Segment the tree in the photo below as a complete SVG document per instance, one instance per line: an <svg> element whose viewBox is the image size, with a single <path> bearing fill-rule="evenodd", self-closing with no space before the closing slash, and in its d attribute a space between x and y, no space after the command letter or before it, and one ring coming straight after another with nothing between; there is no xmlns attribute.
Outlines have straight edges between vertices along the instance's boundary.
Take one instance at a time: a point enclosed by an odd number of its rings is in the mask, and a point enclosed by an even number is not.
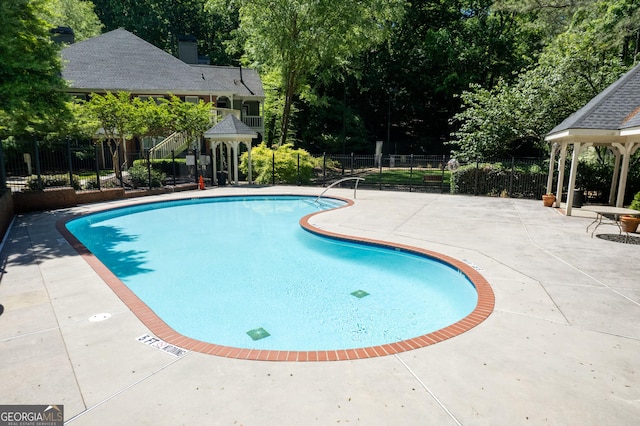
<svg viewBox="0 0 640 426"><path fill-rule="evenodd" d="M91 1L77 0L51 0L51 16L49 19L53 25L58 26L69 27L73 29L75 41L79 41L99 35L103 26L96 14L94 10L94 5Z"/></svg>
<svg viewBox="0 0 640 426"><path fill-rule="evenodd" d="M237 9L231 8L212 8L207 5L208 0L94 0L96 13L105 26L105 30L109 31L119 28L124 28L159 48L177 56L178 52L178 37L188 35L195 36L198 41L199 54L208 56L213 64L220 65L229 65L237 58L225 52L225 43L231 39L233 32L237 26Z"/></svg>
<svg viewBox="0 0 640 426"><path fill-rule="evenodd" d="M46 15L46 8L48 4L46 0L3 0L0 4L0 56L2 64L0 68L0 139L10 134L30 133L38 131L44 132L69 119L70 113L66 103L67 97L64 92L65 83L61 76L61 64L59 56L59 46L52 42L49 33L51 25L41 18Z"/></svg>
<svg viewBox="0 0 640 426"><path fill-rule="evenodd" d="M454 117L460 128L455 132L453 142L457 147L457 153L464 157L502 155L513 151L521 145L542 148L546 134L566 117L581 107L619 77L631 64L632 55L627 55L626 62L623 52L628 49L630 28L640 28L640 21L636 20L637 10L633 0L606 0L595 2L577 9L568 28L547 45L535 66L522 71L513 83L503 82L493 89L474 86L462 95L464 110Z"/></svg>
<svg viewBox="0 0 640 426"><path fill-rule="evenodd" d="M239 34L243 42L247 57L263 72L275 70L281 75L281 88L284 101L280 129L280 145L287 140L294 97L299 94L308 77L319 70L332 73L320 76L324 78L336 77L336 73L361 52L385 39L392 27L401 20L404 2L397 0L366 0L355 2L347 2L332 0L238 0L240 21Z"/></svg>
<svg viewBox="0 0 640 426"><path fill-rule="evenodd" d="M120 167L119 148L121 141L125 142L127 138L134 134L139 134L144 132L141 127L141 121L134 117L136 111L130 97L130 94L126 92L119 92L115 95L109 92L104 95L96 94L91 94L90 100L85 104L87 109L99 124L103 133L102 140L106 140L113 160L114 171L118 176L120 173Z"/></svg>

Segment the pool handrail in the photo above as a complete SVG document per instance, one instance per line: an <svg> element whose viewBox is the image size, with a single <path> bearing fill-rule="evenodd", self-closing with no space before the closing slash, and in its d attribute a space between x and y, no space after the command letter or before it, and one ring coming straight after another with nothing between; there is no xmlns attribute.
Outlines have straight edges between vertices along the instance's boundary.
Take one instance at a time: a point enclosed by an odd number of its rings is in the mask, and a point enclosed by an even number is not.
<svg viewBox="0 0 640 426"><path fill-rule="evenodd" d="M347 177L339 180L333 183L323 190L321 194L313 201L317 202L329 189L342 182L349 180L356 180L356 183L354 189L354 200L356 197L356 193L358 184L360 180L365 180L364 178L358 177Z"/></svg>

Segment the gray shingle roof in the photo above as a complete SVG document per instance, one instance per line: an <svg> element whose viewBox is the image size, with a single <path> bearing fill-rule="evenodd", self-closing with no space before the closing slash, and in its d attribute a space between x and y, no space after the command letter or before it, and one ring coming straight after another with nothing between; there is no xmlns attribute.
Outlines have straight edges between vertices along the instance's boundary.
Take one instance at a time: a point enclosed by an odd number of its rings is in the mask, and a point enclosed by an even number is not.
<svg viewBox="0 0 640 426"><path fill-rule="evenodd" d="M636 109L640 104L640 65L637 65L599 94L592 99L583 107L574 113L553 129L549 134L550 135L572 129L617 130L624 128L637 126L639 123Z"/></svg>
<svg viewBox="0 0 640 426"><path fill-rule="evenodd" d="M247 136L256 137L257 133L237 118L233 114L229 114L221 121L204 133L205 138L212 138L223 135L228 136L232 135L241 136Z"/></svg>
<svg viewBox="0 0 640 426"><path fill-rule="evenodd" d="M220 94L251 95L248 90L235 84L231 73L239 74L239 69L232 67L193 66L186 63L123 29L117 29L93 38L69 45L61 51L64 64L63 77L69 82L71 89L105 91L125 91L137 93ZM262 85L259 77L255 71L243 69L243 78L253 90L263 96Z"/></svg>
<svg viewBox="0 0 640 426"><path fill-rule="evenodd" d="M214 66L190 65L194 68L203 73L207 79L215 79L225 86L228 90L236 94L247 96L253 96L264 97L264 92L261 80L257 72L253 69L223 66Z"/></svg>

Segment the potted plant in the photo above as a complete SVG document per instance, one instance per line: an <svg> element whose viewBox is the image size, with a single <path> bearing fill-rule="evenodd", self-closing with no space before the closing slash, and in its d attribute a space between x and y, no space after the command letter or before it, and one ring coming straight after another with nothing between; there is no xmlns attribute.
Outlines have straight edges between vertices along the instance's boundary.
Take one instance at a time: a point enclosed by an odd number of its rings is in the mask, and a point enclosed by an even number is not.
<svg viewBox="0 0 640 426"><path fill-rule="evenodd" d="M623 232L635 232L640 224L640 218L636 215L622 215L620 218L621 227ZM636 193L632 202L629 208L631 209L640 211L640 192Z"/></svg>
<svg viewBox="0 0 640 426"><path fill-rule="evenodd" d="M542 196L543 204L546 207L551 207L555 201L556 199L555 195L552 193L547 193Z"/></svg>

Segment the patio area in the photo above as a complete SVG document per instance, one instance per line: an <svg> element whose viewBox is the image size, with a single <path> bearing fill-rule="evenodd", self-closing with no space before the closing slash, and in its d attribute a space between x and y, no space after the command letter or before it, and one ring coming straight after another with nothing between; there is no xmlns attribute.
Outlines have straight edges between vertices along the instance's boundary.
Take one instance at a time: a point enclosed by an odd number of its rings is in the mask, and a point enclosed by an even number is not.
<svg viewBox="0 0 640 426"><path fill-rule="evenodd" d="M360 360L324 362L279 362L238 360L191 352L178 357L137 341L149 331L56 230L56 222L73 214L135 203L206 196L260 194L320 194L321 188L279 187L225 187L110 202L17 216L2 250L2 276L0 282L0 368L0 404L64 404L65 422L74 425L128 424L169 425L183 424L250 425L362 424L367 425L517 425L635 425L640 416L640 245L616 242L617 227L601 225L593 238L586 230L595 214L574 209L570 218L533 200L365 190L358 190L354 206L313 216L311 224L332 232L404 244L442 253L470 264L488 280L495 294L495 311L483 323L457 337L427 347L393 355ZM353 198L353 190L333 188L325 194ZM103 321L88 320L101 312L112 315Z"/></svg>

